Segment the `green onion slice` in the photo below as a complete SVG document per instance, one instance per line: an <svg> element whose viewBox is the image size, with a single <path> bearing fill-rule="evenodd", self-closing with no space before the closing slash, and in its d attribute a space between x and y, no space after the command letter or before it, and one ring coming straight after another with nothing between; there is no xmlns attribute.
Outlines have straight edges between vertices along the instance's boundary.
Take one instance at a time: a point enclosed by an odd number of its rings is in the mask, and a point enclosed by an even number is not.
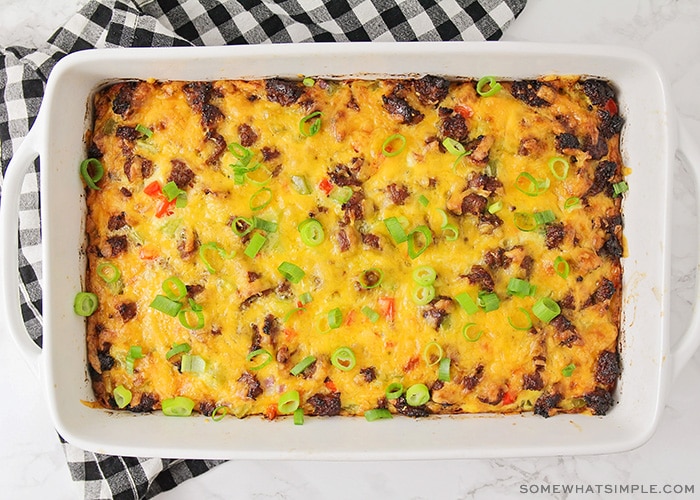
<svg viewBox="0 0 700 500"><path fill-rule="evenodd" d="M98 306L98 298L96 294L88 292L80 292L75 296L74 303L74 312L81 316L87 317L93 314L96 310Z"/></svg>
<svg viewBox="0 0 700 500"><path fill-rule="evenodd" d="M412 299L416 305L425 305L431 302L435 297L436 292L434 286L431 285L427 286L419 286L415 287L412 293Z"/></svg>
<svg viewBox="0 0 700 500"><path fill-rule="evenodd" d="M253 154L250 150L235 142L228 145L228 149L232 155L246 164L248 163Z"/></svg>
<svg viewBox="0 0 700 500"><path fill-rule="evenodd" d="M406 145L406 138L401 134L397 133L390 136L383 142L381 149L382 154L386 157L392 157L397 155L401 153L404 149Z"/></svg>
<svg viewBox="0 0 700 500"><path fill-rule="evenodd" d="M290 320L292 316L305 310L303 307L295 307L287 312L283 318L281 323L285 324Z"/></svg>
<svg viewBox="0 0 700 500"><path fill-rule="evenodd" d="M295 284L299 283L306 273L302 269L294 264L286 261L281 263L278 267L278 271L289 281Z"/></svg>
<svg viewBox="0 0 700 500"><path fill-rule="evenodd" d="M461 143L456 140L449 137L446 137L442 142L442 144L448 152L456 156L465 155L466 151L464 147Z"/></svg>
<svg viewBox="0 0 700 500"><path fill-rule="evenodd" d="M494 214L500 211L503 207L503 201L499 200L487 206L487 210L490 214Z"/></svg>
<svg viewBox="0 0 700 500"><path fill-rule="evenodd" d="M559 180L563 180L567 177L570 166L568 161L562 157L552 157L548 162L549 168L555 178Z"/></svg>
<svg viewBox="0 0 700 500"><path fill-rule="evenodd" d="M311 302L312 302L313 299L312 295L308 292L304 292L299 298L300 302L305 305Z"/></svg>
<svg viewBox="0 0 700 500"><path fill-rule="evenodd" d="M88 187L93 190L97 190L101 189L95 184L100 181L104 174L104 168L102 164L98 159L93 158L89 158L82 161L80 165L80 172L83 179ZM89 172L92 167L92 173Z"/></svg>
<svg viewBox="0 0 700 500"><path fill-rule="evenodd" d="M293 421L294 425L303 425L304 423L304 411L302 408L298 408L294 411L293 416Z"/></svg>
<svg viewBox="0 0 700 500"><path fill-rule="evenodd" d="M404 385L399 382L393 382L387 386L385 392L386 398L390 400L399 398L403 394L404 390Z"/></svg>
<svg viewBox="0 0 700 500"><path fill-rule="evenodd" d="M252 194L249 202L249 206L252 211L258 211L263 209L269 205L273 199L273 195L271 189L266 187L264 187Z"/></svg>
<svg viewBox="0 0 700 500"><path fill-rule="evenodd" d="M269 221L265 219L257 217L258 216L253 216L252 221L254 228L260 229L268 233L273 233L277 231L278 227L278 223L274 221Z"/></svg>
<svg viewBox="0 0 700 500"><path fill-rule="evenodd" d="M204 373L206 366L206 362L201 356L188 354L183 354L181 362L181 367L180 369L181 373Z"/></svg>
<svg viewBox="0 0 700 500"><path fill-rule="evenodd" d="M459 235L459 230L455 225L451 224L447 224L442 227L442 233L444 236L446 241L454 241L458 239Z"/></svg>
<svg viewBox="0 0 700 500"><path fill-rule="evenodd" d="M178 319L183 327L189 330L195 330L202 329L205 324L205 320L204 315L200 307L191 307L188 309L182 309L178 314ZM191 322L191 315L194 315L196 322Z"/></svg>
<svg viewBox="0 0 700 500"><path fill-rule="evenodd" d="M191 350L191 346L187 343L182 343L180 344L173 344L173 346L165 355L166 359L169 359L173 357L178 354L185 353L189 352Z"/></svg>
<svg viewBox="0 0 700 500"><path fill-rule="evenodd" d="M178 197L181 193L185 193L177 185L174 181L170 181L162 187L162 191L168 201L171 201Z"/></svg>
<svg viewBox="0 0 700 500"><path fill-rule="evenodd" d="M134 368L134 364L137 359L143 358L142 347L140 346L131 346L127 355L125 359L126 371L131 374L133 374Z"/></svg>
<svg viewBox="0 0 700 500"><path fill-rule="evenodd" d="M392 414L388 409L380 408L374 408L376 409L365 410L364 415L365 419L369 422L371 422L382 419L389 419L393 418Z"/></svg>
<svg viewBox="0 0 700 500"><path fill-rule="evenodd" d="M517 322L511 317L509 315L508 320L509 324L516 330L527 331L531 329L533 325L531 317L529 313L525 308L519 307L518 310L522 313L525 318L524 322L521 324Z"/></svg>
<svg viewBox="0 0 700 500"><path fill-rule="evenodd" d="M574 197L569 197L564 203L564 209L566 212L570 212L574 210L582 207L581 201L580 198L573 196Z"/></svg>
<svg viewBox="0 0 700 500"><path fill-rule="evenodd" d="M230 259L234 256L235 252L231 252L229 255L218 243L214 242L209 242L200 246L198 253L200 259L210 273L214 274L216 271L209 261L209 260L206 254L209 250L213 250L217 252L219 256L223 259Z"/></svg>
<svg viewBox="0 0 700 500"><path fill-rule="evenodd" d="M423 351L423 358L428 366L432 366L438 363L442 360L444 352L442 347L436 342L429 342L425 347Z"/></svg>
<svg viewBox="0 0 700 500"><path fill-rule="evenodd" d="M496 293L490 292L485 292L483 291L478 293L477 302L480 307L486 312L490 312L498 309L500 305L500 300Z"/></svg>
<svg viewBox="0 0 700 500"><path fill-rule="evenodd" d="M542 225L550 223L555 221L556 217L553 211L548 209L544 211L539 212L535 212L533 215L535 221L538 225Z"/></svg>
<svg viewBox="0 0 700 500"><path fill-rule="evenodd" d="M297 228L300 234L303 243L311 247L315 247L319 245L324 241L325 235L323 227L317 219L309 218L299 224Z"/></svg>
<svg viewBox="0 0 700 500"><path fill-rule="evenodd" d="M568 263L565 259L559 256L553 261L554 270L561 278L566 279L568 278L570 271L570 267Z"/></svg>
<svg viewBox="0 0 700 500"><path fill-rule="evenodd" d="M406 391L405 397L408 405L416 407L421 406L427 403L430 399L430 393L428 387L424 384L420 383L410 386Z"/></svg>
<svg viewBox="0 0 700 500"><path fill-rule="evenodd" d="M313 364L317 359L314 355L309 355L304 358L299 362L290 370L290 375L297 376L303 372L307 368Z"/></svg>
<svg viewBox="0 0 700 500"><path fill-rule="evenodd" d="M122 385L118 385L113 391L113 395L115 402L120 409L124 408L131 402L132 398L132 392L128 389Z"/></svg>
<svg viewBox="0 0 700 500"><path fill-rule="evenodd" d="M467 292L463 292L458 294L454 297L460 306L469 314L475 314L479 310L477 304Z"/></svg>
<svg viewBox="0 0 700 500"><path fill-rule="evenodd" d="M322 114L319 110L309 114L302 118L299 123L299 130L302 135L306 137L310 137L318 133L321 127L321 120Z"/></svg>
<svg viewBox="0 0 700 500"><path fill-rule="evenodd" d="M413 270L412 275L414 282L422 286L426 286L431 285L435 282L437 275L435 269L428 265L420 266Z"/></svg>
<svg viewBox="0 0 700 500"><path fill-rule="evenodd" d="M429 247L433 240L431 231L426 225L420 225L408 234L407 238L408 250L408 254L411 259L415 259L419 256Z"/></svg>
<svg viewBox="0 0 700 500"><path fill-rule="evenodd" d="M513 277L509 281L507 287L507 291L510 295L514 295L518 297L526 297L530 295L531 290L532 286L528 281Z"/></svg>
<svg viewBox="0 0 700 500"><path fill-rule="evenodd" d="M450 377L451 359L447 357L445 357L440 360L438 370L438 380L445 382L450 381Z"/></svg>
<svg viewBox="0 0 700 500"><path fill-rule="evenodd" d="M516 189L529 196L534 197L544 193L548 188L550 183L549 178L541 179L537 179L532 175L526 172L522 172L516 177L515 184Z"/></svg>
<svg viewBox="0 0 700 500"><path fill-rule="evenodd" d="M315 80L313 78L309 77L305 77L302 81L302 84L307 87L311 87L315 84Z"/></svg>
<svg viewBox="0 0 700 500"><path fill-rule="evenodd" d="M560 306L552 299L548 297L543 297L534 304L532 310L533 314L543 322L548 323L561 313Z"/></svg>
<svg viewBox="0 0 700 500"><path fill-rule="evenodd" d="M513 216L514 218L514 223L518 229L524 232L530 232L536 229L538 225L533 214L528 213L524 212L515 212Z"/></svg>
<svg viewBox="0 0 700 500"><path fill-rule="evenodd" d="M121 275L120 271L114 264L107 262L101 262L97 267L97 275L107 283L114 283L120 279Z"/></svg>
<svg viewBox="0 0 700 500"><path fill-rule="evenodd" d="M228 408L227 407L222 405L215 408L209 417L213 420L212 421L216 422L220 421L226 416L228 412Z"/></svg>
<svg viewBox="0 0 700 500"><path fill-rule="evenodd" d="M334 309L330 310L328 314L328 324L331 329L336 329L340 327L342 323L342 313L339 307Z"/></svg>
<svg viewBox="0 0 700 500"><path fill-rule="evenodd" d="M338 187L331 192L330 197L342 205L346 203L351 198L353 194L353 189L349 186L342 186Z"/></svg>
<svg viewBox="0 0 700 500"><path fill-rule="evenodd" d="M571 377L576 367L576 365L572 363L562 369L561 372L564 377Z"/></svg>
<svg viewBox="0 0 700 500"><path fill-rule="evenodd" d="M343 371L349 371L353 369L356 364L356 360L355 356L353 352L349 347L344 346L340 347L333 352L331 356L331 361L332 365L339 369Z"/></svg>
<svg viewBox="0 0 700 500"><path fill-rule="evenodd" d="M480 96L485 97L489 97L494 95L500 91L502 87L500 83L497 82L495 76L484 76L477 81L476 87L476 91ZM488 86L488 90L484 89Z"/></svg>
<svg viewBox="0 0 700 500"><path fill-rule="evenodd" d="M167 416L176 416L180 417L189 416L193 409L195 404L192 399L182 396L163 400L161 404L163 414Z"/></svg>
<svg viewBox="0 0 700 500"><path fill-rule="evenodd" d="M170 316L175 317L178 315L182 308L182 304L163 295L157 295L151 303L149 307L153 308Z"/></svg>
<svg viewBox="0 0 700 500"><path fill-rule="evenodd" d="M266 242L267 238L256 232L251 237L244 251L244 255L252 259L255 258Z"/></svg>
<svg viewBox="0 0 700 500"><path fill-rule="evenodd" d="M147 138L151 138L153 134L153 131L147 127L144 126L140 124L137 124L135 128L136 131Z"/></svg>
<svg viewBox="0 0 700 500"><path fill-rule="evenodd" d="M479 330L474 336L470 336L469 331L471 328L476 326L476 323L471 322L464 325L462 332L463 337L469 342L475 342L479 340L483 334L483 330Z"/></svg>
<svg viewBox="0 0 700 500"><path fill-rule="evenodd" d="M388 231L395 243L399 244L404 242L408 239L405 231L398 218L394 217L387 218L383 221Z"/></svg>
<svg viewBox="0 0 700 500"><path fill-rule="evenodd" d="M418 199L418 201L423 207L427 207L429 204L430 203L428 198L424 195L421 194Z"/></svg>
<svg viewBox="0 0 700 500"><path fill-rule="evenodd" d="M288 414L293 413L299 408L300 402L300 396L298 390L289 390L281 395L278 401L278 411L283 414Z"/></svg>
<svg viewBox="0 0 700 500"><path fill-rule="evenodd" d="M301 176L294 175L290 177L294 188L299 194L303 195L307 195L311 194L311 189L305 177Z"/></svg>
<svg viewBox="0 0 700 500"><path fill-rule="evenodd" d="M232 230L237 236L241 237L246 235L252 231L255 226L253 219L250 219L242 217L236 217L233 221L231 225Z"/></svg>
<svg viewBox="0 0 700 500"><path fill-rule="evenodd" d="M623 181L613 184L614 197L618 196L628 191L629 189L627 182Z"/></svg>
<svg viewBox="0 0 700 500"><path fill-rule="evenodd" d="M359 282L362 287L366 289L372 289L378 287L382 282L384 277L384 273L381 269L375 268L371 268L363 271L359 278Z"/></svg>
<svg viewBox="0 0 700 500"><path fill-rule="evenodd" d="M363 306L361 310L362 314L366 316L369 320L372 323L376 323L380 318L380 314L369 306Z"/></svg>
<svg viewBox="0 0 700 500"><path fill-rule="evenodd" d="M261 348L250 352L246 357L246 361L250 362L259 357L263 360L255 365L250 367L250 370L256 371L261 369L266 366L271 362L273 358L271 353L265 349Z"/></svg>
<svg viewBox="0 0 700 500"><path fill-rule="evenodd" d="M165 294L167 298L173 301L178 301L182 299L187 295L187 291L186 286L183 281L179 278L175 276L172 276L163 281L162 285L162 289Z"/></svg>

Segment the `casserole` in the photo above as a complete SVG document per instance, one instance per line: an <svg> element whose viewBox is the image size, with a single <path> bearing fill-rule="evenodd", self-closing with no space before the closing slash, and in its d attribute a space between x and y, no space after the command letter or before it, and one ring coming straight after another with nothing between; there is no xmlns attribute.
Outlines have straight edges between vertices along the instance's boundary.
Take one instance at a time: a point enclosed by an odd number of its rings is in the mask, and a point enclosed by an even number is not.
<svg viewBox="0 0 700 500"><path fill-rule="evenodd" d="M438 44L356 44L88 51L68 56L53 69L39 118L9 168L3 185L2 224L3 301L10 330L29 360L41 369L54 424L61 435L75 446L103 453L151 456L205 458L365 459L450 458L602 453L632 449L650 438L657 423L673 368L677 373L699 343L696 313L688 332L670 356L668 323L669 193L671 182L671 161L676 150L675 122L667 100L664 81L654 63L638 52L607 47L584 47L513 44ZM85 262L80 258L84 241L82 183L75 172L86 151L82 134L92 120L84 105L98 85L124 78L195 80L234 78L295 77L301 74L373 76L419 74L466 76L489 74L508 79L536 77L545 74L583 74L609 79L618 88L620 109L627 121L623 133L623 161L631 171L624 209L628 255L623 259L624 272L621 358L622 371L613 408L606 417L575 415L545 419L529 416L468 416L431 418L423 420L397 419L370 426L362 419L316 419L299 428L287 421L229 420L215 424L205 418L172 419L159 415L116 414L81 403L93 399L86 370L83 320L73 314L71 299L82 287ZM17 207L24 166L38 154L42 161L42 200L44 276L44 351L40 354L23 330L16 291L16 249ZM693 154L691 143L683 144L689 156Z"/></svg>

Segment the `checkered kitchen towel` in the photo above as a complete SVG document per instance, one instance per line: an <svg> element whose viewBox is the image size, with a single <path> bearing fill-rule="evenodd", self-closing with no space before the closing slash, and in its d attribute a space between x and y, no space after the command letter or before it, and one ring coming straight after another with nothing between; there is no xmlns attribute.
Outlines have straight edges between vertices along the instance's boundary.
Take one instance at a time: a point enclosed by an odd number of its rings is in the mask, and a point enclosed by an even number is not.
<svg viewBox="0 0 700 500"><path fill-rule="evenodd" d="M292 42L378 41L497 40L525 6L526 0L232 0L91 0L43 45L37 49L18 47L0 48L0 129L2 173L36 118L48 76L55 63L67 53L98 47L168 46L246 44ZM216 461L106 456L77 449L62 440L72 478L83 486L85 498L150 498L208 470L221 462ZM39 211L39 160L26 176L20 203L20 277L19 284L23 316L30 334L38 345L42 343L41 230Z"/></svg>

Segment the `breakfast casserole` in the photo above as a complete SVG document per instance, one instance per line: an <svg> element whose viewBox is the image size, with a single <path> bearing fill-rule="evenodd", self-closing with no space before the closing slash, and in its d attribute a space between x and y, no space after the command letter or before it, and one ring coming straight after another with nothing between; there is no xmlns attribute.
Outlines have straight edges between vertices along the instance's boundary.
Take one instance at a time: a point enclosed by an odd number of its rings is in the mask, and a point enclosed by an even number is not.
<svg viewBox="0 0 700 500"><path fill-rule="evenodd" d="M211 417L290 414L299 425L305 416L359 415L374 420L401 414L415 418L435 414L532 412L545 418L560 413L606 414L614 403L613 394L620 370L619 351L623 244L621 205L627 186L620 149L621 119L613 85L602 79L577 76L546 76L531 80L451 79L429 75L411 78L333 80L318 78L199 81L119 81L97 91L93 102L94 124L86 134L87 156L80 169L86 188L86 289L75 298L75 311L87 317L87 348L90 374L97 402L107 408L181 415L197 412Z"/></svg>

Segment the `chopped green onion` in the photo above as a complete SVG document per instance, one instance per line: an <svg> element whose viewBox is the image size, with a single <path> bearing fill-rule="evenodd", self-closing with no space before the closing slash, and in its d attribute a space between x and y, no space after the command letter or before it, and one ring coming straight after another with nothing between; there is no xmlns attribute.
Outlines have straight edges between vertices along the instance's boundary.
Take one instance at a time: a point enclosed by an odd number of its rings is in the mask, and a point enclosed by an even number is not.
<svg viewBox="0 0 700 500"><path fill-rule="evenodd" d="M344 347L340 347L333 352L331 356L331 361L332 365L339 369L343 371L350 371L355 367L356 363L356 359L354 354L352 350L348 347L342 346Z"/></svg>
<svg viewBox="0 0 700 500"><path fill-rule="evenodd" d="M418 199L418 201L423 207L427 207L429 204L430 203L428 198L424 195L421 194Z"/></svg>
<svg viewBox="0 0 700 500"><path fill-rule="evenodd" d="M246 357L246 361L250 362L258 357L262 357L262 361L256 365L250 367L250 370L256 371L261 369L266 366L271 362L273 358L271 353L265 349L260 349L251 351Z"/></svg>
<svg viewBox="0 0 700 500"><path fill-rule="evenodd" d="M260 218L256 216L253 216L252 220L254 228L260 229L268 233L273 233L277 231L278 227L278 223L274 221L269 221L265 219Z"/></svg>
<svg viewBox="0 0 700 500"><path fill-rule="evenodd" d="M399 221L396 217L391 217L383 221L388 231L395 243L399 244L404 242L408 239L405 231L403 227Z"/></svg>
<svg viewBox="0 0 700 500"><path fill-rule="evenodd" d="M80 292L75 296L74 303L74 312L81 316L87 317L93 314L96 310L98 306L98 299L96 294L88 292Z"/></svg>
<svg viewBox="0 0 700 500"><path fill-rule="evenodd" d="M190 309L182 309L178 314L178 318L182 326L187 329L192 330L197 330L203 328L205 324L204 314L203 314L201 306L198 306L194 301L190 299ZM196 323L190 322L190 314L194 314L196 318Z"/></svg>
<svg viewBox="0 0 700 500"><path fill-rule="evenodd" d="M288 414L293 413L299 408L300 402L300 396L298 390L289 390L281 395L278 401L278 411L283 414Z"/></svg>
<svg viewBox="0 0 700 500"><path fill-rule="evenodd" d="M524 232L528 232L532 231L538 227L538 225L533 214L528 213L524 212L514 212L514 223L518 229Z"/></svg>
<svg viewBox="0 0 700 500"><path fill-rule="evenodd" d="M182 307L181 303L162 295L157 295L151 303L149 307L153 308L168 315L173 317L177 316L180 311Z"/></svg>
<svg viewBox="0 0 700 500"><path fill-rule="evenodd" d="M186 192L182 191L177 195L176 202L175 204L176 208L185 208L187 205L187 196Z"/></svg>
<svg viewBox="0 0 700 500"><path fill-rule="evenodd" d="M162 285L162 289L168 299L175 301L178 301L182 299L187 295L187 291L186 286L183 281L179 278L175 276L172 276L163 281Z"/></svg>
<svg viewBox="0 0 700 500"><path fill-rule="evenodd" d="M286 261L284 261L277 268L280 273L290 282L295 284L299 283L306 273L302 269L294 264Z"/></svg>
<svg viewBox="0 0 700 500"><path fill-rule="evenodd" d="M571 377L576 367L576 365L572 363L562 369L561 372L564 377Z"/></svg>
<svg viewBox="0 0 700 500"><path fill-rule="evenodd" d="M187 343L183 343L179 344L173 344L173 347L167 352L165 356L168 360L178 354L185 353L189 352L191 350L191 346Z"/></svg>
<svg viewBox="0 0 700 500"><path fill-rule="evenodd" d="M293 175L291 178L292 184L297 192L302 195L306 195L311 194L311 189L305 177L301 176Z"/></svg>
<svg viewBox="0 0 700 500"><path fill-rule="evenodd" d="M399 398L403 394L404 390L404 385L399 382L394 382L388 385L385 391L386 398L390 400Z"/></svg>
<svg viewBox="0 0 700 500"><path fill-rule="evenodd" d="M507 286L507 290L509 294L514 295L518 297L526 297L530 295L531 290L532 286L528 281L513 277L509 281Z"/></svg>
<svg viewBox="0 0 700 500"><path fill-rule="evenodd" d="M315 84L315 80L313 78L309 77L305 77L302 81L302 84L307 87L311 87Z"/></svg>
<svg viewBox="0 0 700 500"><path fill-rule="evenodd" d="M559 305L555 301L548 297L543 297L534 304L532 310L533 314L543 322L548 323L562 312Z"/></svg>
<svg viewBox="0 0 700 500"><path fill-rule="evenodd" d="M452 167L453 171L455 170L462 160L464 158L472 153L472 151L470 150L458 156L457 157L453 163Z"/></svg>
<svg viewBox="0 0 700 500"><path fill-rule="evenodd" d="M135 128L136 131L147 138L151 138L153 134L153 131L147 127L144 126L140 124L137 124Z"/></svg>
<svg viewBox="0 0 700 500"><path fill-rule="evenodd" d="M247 165L250 159L254 155L251 151L239 144L234 142L228 145L228 149L231 153L235 157L240 160Z"/></svg>
<svg viewBox="0 0 700 500"><path fill-rule="evenodd" d="M459 235L459 230L455 225L451 224L446 224L441 228L444 236L447 241L454 241L458 239Z"/></svg>
<svg viewBox="0 0 700 500"><path fill-rule="evenodd" d="M168 201L172 201L180 195L180 193L185 193L177 185L174 181L170 181L162 187L162 191Z"/></svg>
<svg viewBox="0 0 700 500"><path fill-rule="evenodd" d="M554 260L553 267L554 265L554 270L561 278L566 279L568 278L570 271L570 267L567 261L560 256L559 256Z"/></svg>
<svg viewBox="0 0 700 500"><path fill-rule="evenodd" d="M303 408L298 408L294 411L293 416L293 421L294 425L303 425L304 423L304 412Z"/></svg>
<svg viewBox="0 0 700 500"><path fill-rule="evenodd" d="M384 273L381 269L375 268L371 268L363 271L359 278L359 282L363 289L372 289L377 287L383 282Z"/></svg>
<svg viewBox="0 0 700 500"><path fill-rule="evenodd" d="M209 242L200 246L198 253L200 259L210 273L215 273L216 271L210 263L206 254L207 251L212 250L216 251L222 259L229 259L233 257L235 253L228 254L218 243L214 242Z"/></svg>
<svg viewBox="0 0 700 500"><path fill-rule="evenodd" d="M307 115L300 120L299 125L299 130L301 134L307 137L310 137L316 134L320 130L321 126L321 120L322 114L320 111L316 111Z"/></svg>
<svg viewBox="0 0 700 500"><path fill-rule="evenodd" d="M547 224L552 222L556 220L556 217L553 211L548 209L544 211L539 212L535 212L533 215L535 222L539 225Z"/></svg>
<svg viewBox="0 0 700 500"><path fill-rule="evenodd" d="M255 258L266 242L267 238L256 232L251 237L244 251L244 255L252 259Z"/></svg>
<svg viewBox="0 0 700 500"><path fill-rule="evenodd" d="M448 152L456 156L463 156L466 152L464 147L461 143L456 140L449 137L446 137L442 142L442 144Z"/></svg>
<svg viewBox="0 0 700 500"><path fill-rule="evenodd" d="M129 351L125 359L125 365L127 373L133 374L134 368L134 364L137 359L143 358L142 347L140 346L131 346Z"/></svg>
<svg viewBox="0 0 700 500"><path fill-rule="evenodd" d="M424 265L416 268L412 273L412 277L415 283L422 286L426 286L431 285L435 282L437 275L435 269L428 265Z"/></svg>
<svg viewBox="0 0 700 500"><path fill-rule="evenodd" d="M392 419L393 417L391 413L388 409L380 408L373 409L367 410L363 413L365 418L368 422L371 422L382 419Z"/></svg>
<svg viewBox="0 0 700 500"><path fill-rule="evenodd" d="M408 405L416 407L421 406L427 403L430 399L430 395L428 387L424 384L420 383L410 386L406 391L405 398Z"/></svg>
<svg viewBox="0 0 700 500"><path fill-rule="evenodd" d="M311 302L312 302L313 299L312 295L308 292L304 292L299 298L300 302L305 305Z"/></svg>
<svg viewBox="0 0 700 500"><path fill-rule="evenodd" d="M103 279L106 283L114 283L119 280L121 276L121 272L114 264L107 262L101 262L97 267L96 271L98 276Z"/></svg>
<svg viewBox="0 0 700 500"><path fill-rule="evenodd" d="M189 416L193 409L195 404L192 399L182 396L163 400L161 404L163 414L167 416L176 416L180 417Z"/></svg>
<svg viewBox="0 0 700 500"><path fill-rule="evenodd" d="M302 373L306 369L314 363L317 359L314 355L309 355L304 358L293 367L290 371L290 375L296 376Z"/></svg>
<svg viewBox="0 0 700 500"><path fill-rule="evenodd" d="M392 157L397 155L401 153L404 149L406 145L406 138L401 134L397 133L390 136L383 142L381 149L382 154L386 157ZM398 147L393 147L389 148L396 142L398 143Z"/></svg>
<svg viewBox="0 0 700 500"><path fill-rule="evenodd" d="M437 211L440 215L441 221L440 227L443 228L447 226L449 222L447 213L444 209L438 208Z"/></svg>
<svg viewBox="0 0 700 500"><path fill-rule="evenodd" d="M290 320L292 316L305 310L303 307L295 307L286 313L282 320L282 323L285 324Z"/></svg>
<svg viewBox="0 0 700 500"><path fill-rule="evenodd" d="M180 369L181 373L204 373L206 366L206 362L201 356L188 354L183 354L181 362L181 367Z"/></svg>
<svg viewBox="0 0 700 500"><path fill-rule="evenodd" d="M325 235L323 227L319 221L313 218L309 218L300 223L297 228L300 234L303 243L311 247L315 247L319 245L324 241Z"/></svg>
<svg viewBox="0 0 700 500"><path fill-rule="evenodd" d="M548 165L551 172L554 177L558 180L562 180L566 179L570 167L569 163L565 158L561 157L554 157L549 160Z"/></svg>
<svg viewBox="0 0 700 500"><path fill-rule="evenodd" d="M258 211L263 209L269 205L273 199L273 195L271 189L266 187L264 187L252 194L249 202L249 206L252 211Z"/></svg>
<svg viewBox="0 0 700 500"><path fill-rule="evenodd" d="M472 298L466 291L461 293L457 294L454 298L463 309L469 314L475 314L478 310L478 306Z"/></svg>
<svg viewBox="0 0 700 500"><path fill-rule="evenodd" d="M512 327L517 330L527 331L531 329L533 325L532 320L529 313L525 308L519 307L518 310L524 314L525 318L525 322L522 326L517 326L511 317L508 317L508 321L511 326Z"/></svg>
<svg viewBox="0 0 700 500"><path fill-rule="evenodd" d="M368 306L363 306L361 310L362 314L364 315L368 318L371 323L375 323L379 320L380 316L378 312L375 311L375 310Z"/></svg>
<svg viewBox="0 0 700 500"><path fill-rule="evenodd" d="M132 392L126 388L122 385L118 385L114 390L113 395L115 402L120 409L124 408L131 402L132 398Z"/></svg>
<svg viewBox="0 0 700 500"><path fill-rule="evenodd" d="M438 371L438 380L445 382L450 381L450 377L451 359L447 357L441 359L439 364Z"/></svg>
<svg viewBox="0 0 700 500"><path fill-rule="evenodd" d="M421 225L417 227L407 235L408 254L411 259L415 259L419 256L429 247L433 240L431 231L426 225ZM422 236L422 244L420 236Z"/></svg>
<svg viewBox="0 0 700 500"><path fill-rule="evenodd" d="M254 229L254 223L253 219L249 219L242 217L236 217L233 221L231 225L232 230L237 236L241 237L246 235Z"/></svg>
<svg viewBox="0 0 700 500"><path fill-rule="evenodd" d="M502 87L501 84L496 81L495 77L491 76L484 76L477 81L476 87L476 91L480 96L485 97L489 97L494 95L500 91ZM490 90L484 90L488 86Z"/></svg>
<svg viewBox="0 0 700 500"><path fill-rule="evenodd" d="M623 181L613 184L613 186L614 196L618 196L628 191L629 189L627 182Z"/></svg>
<svg viewBox="0 0 700 500"><path fill-rule="evenodd" d="M432 366L438 363L442 360L444 352L441 346L436 342L430 342L425 346L423 353L423 358L428 366Z"/></svg>
<svg viewBox="0 0 700 500"><path fill-rule="evenodd" d="M330 310L328 314L328 324L331 329L336 329L340 327L342 323L342 313L339 307L334 309Z"/></svg>
<svg viewBox="0 0 700 500"><path fill-rule="evenodd" d="M564 211L569 212L582 207L580 198L574 196L569 198L564 202Z"/></svg>
<svg viewBox="0 0 700 500"><path fill-rule="evenodd" d="M80 165L80 173L86 184L91 190L97 190L101 189L95 184L104 176L104 168L102 164L98 159L93 158L89 158L82 161ZM92 167L94 173L90 174L90 167Z"/></svg>
<svg viewBox="0 0 700 500"><path fill-rule="evenodd" d="M483 291L478 293L477 304L486 312L490 312L498 309L500 305L500 300L496 293L490 292L485 292Z"/></svg>
<svg viewBox="0 0 700 500"><path fill-rule="evenodd" d="M346 203L353 195L353 191L351 187L347 186L342 186L335 189L331 192L330 197L342 205Z"/></svg>
<svg viewBox="0 0 700 500"><path fill-rule="evenodd" d="M475 342L479 340L483 334L483 330L479 330L475 336L473 337L469 336L469 331L471 328L477 324L472 322L470 323L465 324L462 330L463 337L469 342Z"/></svg>
<svg viewBox="0 0 700 500"><path fill-rule="evenodd" d="M516 189L529 196L534 197L544 193L548 188L550 183L549 178L547 178L540 180L526 172L522 172L516 177L515 184Z"/></svg>
<svg viewBox="0 0 700 500"><path fill-rule="evenodd" d="M227 407L222 405L215 408L209 417L213 420L212 421L216 422L220 421L226 416L228 412L228 408Z"/></svg>
<svg viewBox="0 0 700 500"><path fill-rule="evenodd" d="M432 301L435 297L435 290L434 286L431 285L427 286L419 286L415 287L412 293L412 298L415 304L420 305L425 305Z"/></svg>
<svg viewBox="0 0 700 500"><path fill-rule="evenodd" d="M487 207L487 211L491 214L494 214L500 211L503 207L503 203L500 199Z"/></svg>

